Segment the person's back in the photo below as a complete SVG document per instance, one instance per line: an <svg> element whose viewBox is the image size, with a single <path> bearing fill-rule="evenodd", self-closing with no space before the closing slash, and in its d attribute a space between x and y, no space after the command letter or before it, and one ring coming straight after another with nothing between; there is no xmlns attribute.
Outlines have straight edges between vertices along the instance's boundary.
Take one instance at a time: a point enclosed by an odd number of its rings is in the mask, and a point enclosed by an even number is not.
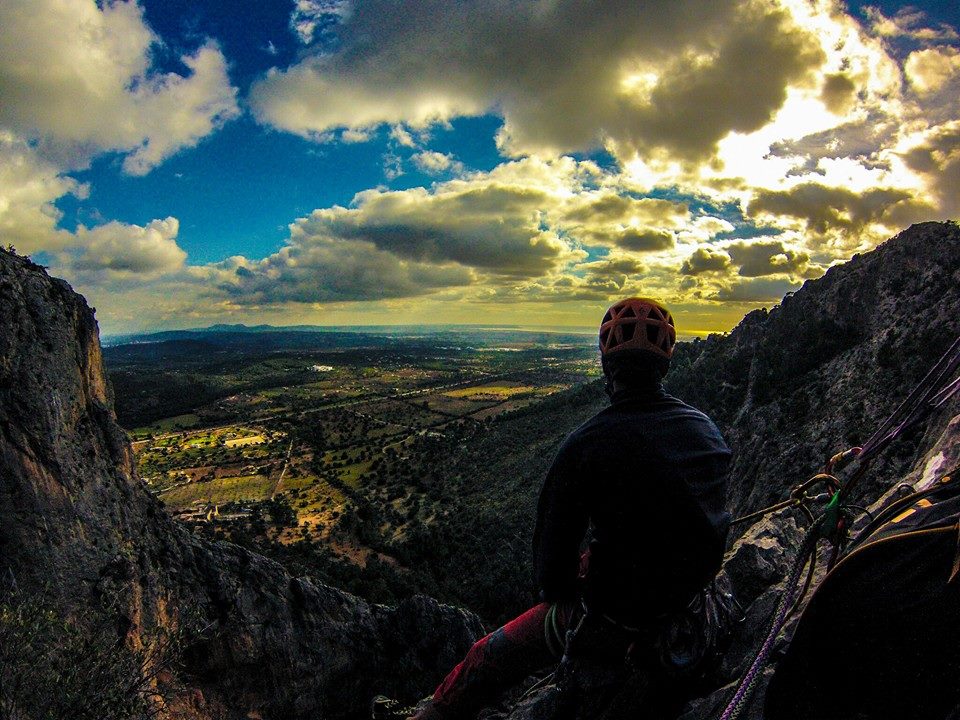
<svg viewBox="0 0 960 720"><path fill-rule="evenodd" d="M473 717L486 701L527 675L560 659L568 630L577 625L584 604L590 615L611 619L616 628L630 632L653 629L669 613L681 610L707 584L720 565L729 517L723 509L730 452L713 423L703 414L664 393L661 385L677 336L669 312L652 300L629 298L611 306L604 317L599 336L601 357L611 405L572 433L559 450L541 490L534 541L534 562L540 603L506 625L478 641L438 687L431 702L417 713L417 720L447 720ZM621 654L640 637L651 643L652 633L627 635ZM590 552L580 553L589 529Z"/></svg>
<svg viewBox="0 0 960 720"><path fill-rule="evenodd" d="M581 589L589 605L633 627L683 605L708 582L720 567L729 517L724 508L726 471L730 453L715 425L705 415L665 393L658 384L622 387L613 394L611 404L571 434L561 448L541 492L539 520L534 542L538 581L544 600L554 601L571 598ZM590 553L585 586L579 589L569 567L576 561L588 518L590 527Z"/></svg>

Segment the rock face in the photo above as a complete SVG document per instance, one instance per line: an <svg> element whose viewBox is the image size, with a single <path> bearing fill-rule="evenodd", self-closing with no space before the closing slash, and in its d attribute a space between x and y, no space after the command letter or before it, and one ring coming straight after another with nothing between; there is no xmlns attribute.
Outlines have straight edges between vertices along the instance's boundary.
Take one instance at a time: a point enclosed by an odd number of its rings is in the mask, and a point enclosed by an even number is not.
<svg viewBox="0 0 960 720"><path fill-rule="evenodd" d="M863 442L896 407L960 333L960 229L954 223L925 223L910 228L873 251L829 270L823 278L809 282L773 310L752 312L729 334L679 346L667 384L670 391L714 417L734 451L728 507L737 517L784 499L792 486L814 474L833 453ZM783 589L782 582L802 539L801 516L785 512L734 528L724 568L746 613L720 672L729 685L689 704L681 720L714 720L720 716L740 675L749 666ZM960 464L960 397L884 451L859 489L859 501L878 505L902 483L918 488ZM550 715L555 689L549 685L502 716L515 720L536 720ZM741 719L762 720L762 695L773 668L768 666L755 698ZM783 648L795 624L795 617L779 638L779 648ZM629 707L628 716L643 717L642 706Z"/></svg>
<svg viewBox="0 0 960 720"><path fill-rule="evenodd" d="M715 336L680 348L668 381L670 390L715 418L735 453L728 502L735 512L745 513L779 500L785 487L814 473L832 453L862 443L901 401L960 333L960 228L954 223L926 223L913 226L871 252L829 270L822 278L808 282L773 311L752 311L728 336ZM913 469L922 449L922 430L900 440L873 469L870 481L861 486L861 496L871 498Z"/></svg>
<svg viewBox="0 0 960 720"><path fill-rule="evenodd" d="M190 649L181 681L189 688L172 702L175 717L227 718L255 716L344 718L365 715L370 696L378 692L411 696L428 691L482 631L479 621L467 612L418 596L394 608L372 605L339 590L289 576L278 564L233 545L201 541L170 519L137 476L130 444L114 420L110 390L105 380L94 313L64 281L54 279L28 260L0 250L0 573L14 578L21 589L57 592L64 609L79 611L105 593L123 598L117 625L128 642L135 645L160 628L175 628L191 619L208 627L201 642Z"/></svg>

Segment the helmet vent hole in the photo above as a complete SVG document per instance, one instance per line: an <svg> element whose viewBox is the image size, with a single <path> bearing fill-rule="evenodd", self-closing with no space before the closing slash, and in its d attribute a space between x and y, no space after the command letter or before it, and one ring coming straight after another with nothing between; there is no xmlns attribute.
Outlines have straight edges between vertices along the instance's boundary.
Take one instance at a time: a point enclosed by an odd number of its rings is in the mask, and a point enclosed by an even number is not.
<svg viewBox="0 0 960 720"><path fill-rule="evenodd" d="M658 345L658 341L659 329L658 325L654 324L647 324L646 329L647 339L651 344Z"/></svg>
<svg viewBox="0 0 960 720"><path fill-rule="evenodd" d="M621 326L623 340L624 342L632 340L634 336L637 327L636 323L626 323Z"/></svg>

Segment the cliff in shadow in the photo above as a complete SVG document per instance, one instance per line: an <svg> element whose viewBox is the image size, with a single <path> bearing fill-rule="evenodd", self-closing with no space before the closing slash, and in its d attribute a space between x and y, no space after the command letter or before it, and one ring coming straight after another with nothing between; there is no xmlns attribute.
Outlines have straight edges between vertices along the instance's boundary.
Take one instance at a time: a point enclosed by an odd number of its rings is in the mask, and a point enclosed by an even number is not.
<svg viewBox="0 0 960 720"><path fill-rule="evenodd" d="M369 698L376 692L408 696L427 693L482 630L477 619L468 612L416 596L393 608L369 604L337 589L290 576L280 565L231 544L204 542L170 519L137 476L130 444L114 419L110 389L105 379L94 311L69 286L26 259L0 250L0 573L25 594L46 593L61 612L82 623L88 611L109 599L118 640L135 648L186 625L203 630L187 648L177 678L164 673L160 680L175 688L166 709L174 716L202 718L299 717L347 718L366 715Z"/></svg>
<svg viewBox="0 0 960 720"><path fill-rule="evenodd" d="M782 492L799 478L811 476L833 452L863 443L960 334L960 228L954 223L926 223L913 226L874 250L830 269L822 278L808 282L774 309L753 311L730 333L679 346L667 389L713 417L734 451L728 506L740 515L782 499ZM870 481L861 486L860 497L869 499L909 472L925 451L922 428L902 439L873 466Z"/></svg>

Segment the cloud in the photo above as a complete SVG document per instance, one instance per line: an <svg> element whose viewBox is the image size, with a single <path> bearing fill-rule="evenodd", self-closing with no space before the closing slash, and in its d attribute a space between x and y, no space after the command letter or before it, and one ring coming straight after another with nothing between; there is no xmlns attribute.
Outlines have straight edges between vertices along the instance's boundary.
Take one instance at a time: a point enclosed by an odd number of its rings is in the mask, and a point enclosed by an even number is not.
<svg viewBox="0 0 960 720"><path fill-rule="evenodd" d="M565 203L558 222L569 234L587 244L614 247L636 252L656 252L672 249L676 243L672 230L689 227L690 215L688 206L684 203L652 198L637 198L623 194L616 188L606 188L601 190L583 192Z"/></svg>
<svg viewBox="0 0 960 720"><path fill-rule="evenodd" d="M825 106L830 112L841 115L849 111L856 98L857 85L846 73L833 73L825 75L820 96Z"/></svg>
<svg viewBox="0 0 960 720"><path fill-rule="evenodd" d="M570 249L556 234L539 228L539 207L545 196L539 190L496 185L447 186L433 194L421 188L394 192L371 190L358 195L352 208L333 207L314 211L309 217L297 221L299 232L349 240L361 240L402 257L415 261L452 262L510 276L528 276L544 273L567 259Z"/></svg>
<svg viewBox="0 0 960 720"><path fill-rule="evenodd" d="M960 119L933 128L923 133L919 142L906 150L903 155L906 164L914 171L926 178L930 190L938 205L938 209L928 214L941 219L956 219L960 214L960 135Z"/></svg>
<svg viewBox="0 0 960 720"><path fill-rule="evenodd" d="M709 299L725 302L752 304L779 302L787 292L791 292L797 290L801 284L789 280L764 278L756 278L720 288Z"/></svg>
<svg viewBox="0 0 960 720"><path fill-rule="evenodd" d="M727 253L707 247L701 247L694 251L692 255L684 261L680 271L682 275L692 276L707 273L727 273L731 268L731 258Z"/></svg>
<svg viewBox="0 0 960 720"><path fill-rule="evenodd" d="M390 129L389 137L396 142L400 146L412 148L416 147L416 142L410 132L401 125L395 125Z"/></svg>
<svg viewBox="0 0 960 720"><path fill-rule="evenodd" d="M435 175L446 173L458 174L463 172L464 168L463 164L455 159L452 155L429 150L425 150L415 154L410 157L418 169L425 173Z"/></svg>
<svg viewBox="0 0 960 720"><path fill-rule="evenodd" d="M563 217L567 222L600 225L611 223L622 223L636 222L648 225L654 224L674 228L683 223L689 216L689 209L686 203L653 198L637 198L619 193L613 189L594 192L584 192L573 202Z"/></svg>
<svg viewBox="0 0 960 720"><path fill-rule="evenodd" d="M154 220L144 227L113 221L91 229L83 227L78 228L74 245L68 252L68 266L72 271L86 276L88 283L93 275L105 273L113 279L125 277L135 277L140 280L178 271L183 268L187 255L177 244L176 240L179 229L179 221L172 216L162 220Z"/></svg>
<svg viewBox="0 0 960 720"><path fill-rule="evenodd" d="M144 22L142 9L134 2L109 2L99 6L92 0L10 0L0 5L0 126L37 144L40 153L64 168L83 167L98 153L114 149L128 154L123 168L131 174L143 174L179 150L193 145L239 112L227 72L227 62L219 48L211 41L181 59L190 74L160 73L151 70L151 47L160 41Z"/></svg>
<svg viewBox="0 0 960 720"><path fill-rule="evenodd" d="M245 305L362 301L421 296L443 288L468 286L474 281L475 274L469 269L451 264L443 265L405 260L366 241L334 239L315 235L295 226L289 244L278 252L260 261L252 261L239 257L195 270L199 279L216 284L213 296L222 293L234 303Z"/></svg>
<svg viewBox="0 0 960 720"><path fill-rule="evenodd" d="M873 225L880 225L879 234L888 236L892 230L898 227L897 211L901 218L923 212L923 207L917 205L910 190L895 188L872 188L863 192L856 192L845 187L831 187L813 182L805 182L783 191L761 190L755 194L747 209L749 216L762 220L776 221L788 217L801 221L802 227L811 232L823 236L838 232L843 236L858 239L861 233Z"/></svg>
<svg viewBox="0 0 960 720"><path fill-rule="evenodd" d="M889 38L906 38L922 41L936 41L955 40L959 37L956 30L943 22L936 27L931 27L926 24L927 18L923 12L912 6L903 7L891 16L884 15L881 10L875 7L867 6L863 11L870 24L872 31L879 36Z"/></svg>
<svg viewBox="0 0 960 720"><path fill-rule="evenodd" d="M345 0L295 0L294 9L290 17L290 28L303 44L309 44L315 40L317 35L321 34L331 26L349 17L351 10L351 4Z"/></svg>
<svg viewBox="0 0 960 720"><path fill-rule="evenodd" d="M69 193L82 194L83 188L77 181L61 176L55 166L40 157L29 144L10 133L0 130L0 244L14 244L19 251L28 253L43 250L56 250L70 241L69 234L57 229L61 214L54 203L59 198Z"/></svg>
<svg viewBox="0 0 960 720"><path fill-rule="evenodd" d="M752 277L781 274L796 277L812 278L823 274L824 270L819 266L811 263L810 256L804 252L787 248L779 241L762 241L736 242L728 245L726 249L733 264L738 265L738 272L741 276Z"/></svg>
<svg viewBox="0 0 960 720"><path fill-rule="evenodd" d="M925 95L937 92L941 90L960 75L960 51L955 48L945 46L919 50L911 53L906 60L904 67L905 74L910 83L917 92Z"/></svg>
<svg viewBox="0 0 960 720"><path fill-rule="evenodd" d="M376 0L358 5L337 29L338 50L315 53L289 69L273 71L251 89L251 107L262 122L309 137L322 137L336 128L366 128L382 124L422 127L456 117L496 111L505 119L499 143L506 153L519 154L583 151L608 144L625 156L637 150L664 149L681 158L700 159L710 155L719 140L731 132L749 132L764 126L784 103L789 85L806 83L823 58L817 39L794 22L790 13L773 4L736 0L687 0L682 2L639 4L626 0L605 3L604 11L570 0L545 5L494 0L480 3L425 2L412 5Z"/></svg>
<svg viewBox="0 0 960 720"><path fill-rule="evenodd" d="M628 228L613 237L614 243L621 248L637 252L652 252L670 249L676 244L673 234L665 231L651 230L639 230Z"/></svg>

